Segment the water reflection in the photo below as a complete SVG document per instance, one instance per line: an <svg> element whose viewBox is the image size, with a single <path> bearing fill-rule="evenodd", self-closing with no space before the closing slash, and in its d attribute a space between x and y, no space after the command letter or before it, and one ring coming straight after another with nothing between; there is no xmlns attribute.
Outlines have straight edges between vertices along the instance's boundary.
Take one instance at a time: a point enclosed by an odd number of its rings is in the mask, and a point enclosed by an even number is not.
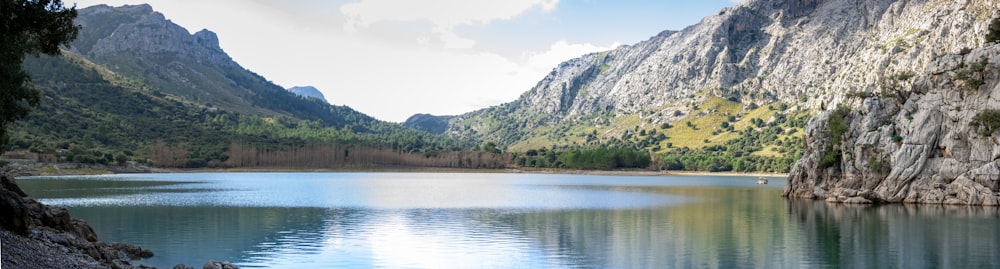
<svg viewBox="0 0 1000 269"><path fill-rule="evenodd" d="M856 268L989 268L1000 263L995 251L1000 248L1000 221L997 208L914 205L856 206L780 198L781 186L754 186L751 179L709 177L667 178L642 178L548 175L451 175L426 174L278 175L226 175L194 181L189 174L168 183L145 180L128 183L87 182L64 185L30 182L26 186L42 186L49 191L26 190L59 198L46 201L67 201L73 215L88 220L103 240L131 242L153 249L158 256L142 262L168 269L176 262L199 264L208 259L228 259L245 268L523 268ZM142 196L148 203L109 203L97 205L73 202L98 197L111 200ZM131 193L107 195L107 189L127 190ZM96 191L87 191L88 184L96 184Z"/></svg>
<svg viewBox="0 0 1000 269"><path fill-rule="evenodd" d="M825 266L851 268L996 268L1000 261L996 253L1000 246L1000 220L997 207L980 207L933 205L881 205L873 206L830 204L815 201L787 200L790 219L806 238L806 244L801 245L808 260Z"/></svg>
<svg viewBox="0 0 1000 269"><path fill-rule="evenodd" d="M579 210L548 212L536 212L514 215L510 220L514 222L516 227L550 252L570 253L584 264L615 268L692 268L740 268L781 267L786 257L780 247L787 227L782 200L773 198L778 194L775 190L711 187L648 188L651 192L675 194L685 194L698 197L713 198L702 202L682 204L675 206L627 210Z"/></svg>
<svg viewBox="0 0 1000 269"><path fill-rule="evenodd" d="M227 207L182 207L165 206L161 207L73 207L70 212L74 217L83 218L90 223L102 240L135 243L155 252L155 257L140 262L162 268L171 268L175 263L201 264L210 259L238 261L244 257L240 254L251 246L271 244L279 242L283 234L293 233L303 237L308 237L306 232L323 230L323 220L336 218L336 215L346 215L351 219L356 212L349 210L330 210L314 208L249 208Z"/></svg>

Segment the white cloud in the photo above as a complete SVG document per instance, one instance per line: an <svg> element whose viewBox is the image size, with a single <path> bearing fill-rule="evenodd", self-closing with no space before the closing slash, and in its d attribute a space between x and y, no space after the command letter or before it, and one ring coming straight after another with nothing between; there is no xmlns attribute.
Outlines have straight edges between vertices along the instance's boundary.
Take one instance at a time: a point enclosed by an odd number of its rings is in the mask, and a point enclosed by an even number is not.
<svg viewBox="0 0 1000 269"><path fill-rule="evenodd" d="M350 19L348 25L353 28L362 27L381 21L403 21L428 20L439 26L450 27L462 24L487 24L495 20L503 20L510 19L537 6L546 11L553 11L558 4L558 0L509 0L505 1L485 0L425 0L421 1L365 0L365 1L343 5L339 10Z"/></svg>
<svg viewBox="0 0 1000 269"><path fill-rule="evenodd" d="M341 6L340 11L347 19L344 28L345 32L354 33L362 30L378 22L395 22L428 21L433 24L433 32L438 35L446 48L457 48L466 49L471 48L475 45L475 41L458 36L454 31L455 27L461 25L487 24L499 20L509 20L534 8L539 8L546 12L552 11L557 7L559 0L507 0L503 1L489 0L424 0L420 1L412 0L405 1L383 0L366 0Z"/></svg>
<svg viewBox="0 0 1000 269"><path fill-rule="evenodd" d="M560 40L552 44L547 51L539 53L526 53L527 62L528 66L536 70L540 69L547 71L557 66L558 64L570 59L576 58L585 54L611 50L621 45L617 42L605 47L599 46L588 43L580 44L571 44L564 40Z"/></svg>

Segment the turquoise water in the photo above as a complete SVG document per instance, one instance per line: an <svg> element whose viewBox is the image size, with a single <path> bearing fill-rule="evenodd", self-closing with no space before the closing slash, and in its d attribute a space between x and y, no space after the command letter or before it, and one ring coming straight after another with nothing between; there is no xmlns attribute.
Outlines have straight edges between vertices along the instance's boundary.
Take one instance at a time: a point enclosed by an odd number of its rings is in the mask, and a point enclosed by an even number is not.
<svg viewBox="0 0 1000 269"><path fill-rule="evenodd" d="M997 208L915 205L856 206L784 199L779 196L785 180L773 177L768 185L755 185L755 177L673 176L643 177L570 175L431 173L198 173L194 174L148 174L78 177L42 177L17 179L22 188L43 203L69 207L73 216L88 221L103 241L134 243L154 251L157 256L139 262L167 269L178 263L201 266L207 259L228 260L244 268L947 268L995 268L1000 265L1000 215Z"/></svg>

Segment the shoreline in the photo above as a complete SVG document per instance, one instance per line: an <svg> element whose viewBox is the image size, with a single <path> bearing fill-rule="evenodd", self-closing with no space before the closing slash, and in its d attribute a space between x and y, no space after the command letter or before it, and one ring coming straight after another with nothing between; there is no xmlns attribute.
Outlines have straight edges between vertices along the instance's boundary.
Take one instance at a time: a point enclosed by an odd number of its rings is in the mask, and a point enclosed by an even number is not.
<svg viewBox="0 0 1000 269"><path fill-rule="evenodd" d="M591 170L544 168L497 168L493 169L465 168L419 167L337 168L298 168L276 167L222 168L158 168L136 165L130 165L125 167L75 164L70 163L54 164L11 162L20 164L21 168L17 172L17 176L65 176L78 175L163 173L243 173L254 172L258 173L277 172L332 173L372 172L377 173L499 173L522 174L557 174L580 175L621 176L736 176L759 177L787 177L788 173L778 173L756 172L749 173L731 172L686 171L666 170L629 169L613 170Z"/></svg>

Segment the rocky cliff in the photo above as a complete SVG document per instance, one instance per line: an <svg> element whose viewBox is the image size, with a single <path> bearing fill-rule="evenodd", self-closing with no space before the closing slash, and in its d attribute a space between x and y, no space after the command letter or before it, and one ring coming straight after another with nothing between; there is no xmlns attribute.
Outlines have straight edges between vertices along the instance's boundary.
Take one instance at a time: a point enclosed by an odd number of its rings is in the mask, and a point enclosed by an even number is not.
<svg viewBox="0 0 1000 269"><path fill-rule="evenodd" d="M78 10L80 14L76 20L82 27L79 37L70 47L74 52L123 75L139 78L163 92L237 111L264 112L259 110L246 110L251 106L255 88L249 82L244 73L249 73L233 61L220 47L217 35L207 30L202 30L194 34L167 19L148 5L114 7L99 5Z"/></svg>
<svg viewBox="0 0 1000 269"><path fill-rule="evenodd" d="M201 30L192 34L186 29L174 23L147 4L116 7L98 5L80 9L76 22L82 26L78 39L71 44L71 53L77 54L115 74L114 80L120 80L124 84L141 87L158 95L172 95L189 103L212 110L216 109L265 117L286 116L306 120L318 120L326 126L340 128L347 125L367 127L376 124L375 119L345 106L331 106L327 102L301 98L261 76L240 66L220 46L219 36L208 30Z"/></svg>
<svg viewBox="0 0 1000 269"><path fill-rule="evenodd" d="M683 30L662 32L646 41L605 52L589 54L560 64L534 87L513 102L459 116L450 122L448 134L510 144L531 139L530 130L568 122L593 125L595 117L606 116L639 115L640 121L656 124L675 122L683 115L694 110L691 106L712 97L721 97L747 104L790 103L793 110L815 110L826 104L840 103L848 91L876 92L885 79L896 75L925 69L938 56L983 44L983 34L998 5L996 0L778 0L757 0L727 8ZM498 116L515 124L499 125L488 119Z"/></svg>
<svg viewBox="0 0 1000 269"><path fill-rule="evenodd" d="M1000 96L1000 45L990 44L983 48L958 53L937 55L922 69L911 75L892 78L880 94L856 93L838 109L825 112L812 119L807 129L807 154L794 166L783 196L822 199L832 202L862 203L889 202L981 205L1000 206L1000 99L994 96Z"/></svg>

